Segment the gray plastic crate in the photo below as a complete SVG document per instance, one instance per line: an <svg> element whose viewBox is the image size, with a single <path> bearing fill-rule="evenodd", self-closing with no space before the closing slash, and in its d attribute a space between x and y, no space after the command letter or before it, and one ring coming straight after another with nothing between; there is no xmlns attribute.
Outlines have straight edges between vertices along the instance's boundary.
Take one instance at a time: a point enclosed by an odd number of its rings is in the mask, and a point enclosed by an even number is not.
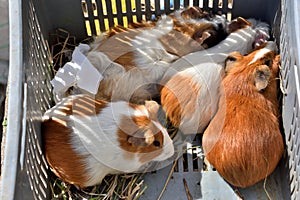
<svg viewBox="0 0 300 200"><path fill-rule="evenodd" d="M296 0L250 0L233 0L233 8L227 6L229 0L216 0L212 1L204 0L171 0L173 6L166 1L155 0L153 4L145 0L145 10L141 9L141 2L136 0L136 10L132 9L131 0L125 0L127 12L121 12L121 3L117 0L117 12L112 12L111 0L106 0L107 12L102 12L102 1L86 0L83 14L81 1L63 0L40 1L36 0L9 0L10 38L10 62L8 100L8 122L5 143L5 157L1 177L0 199L49 199L50 192L49 185L48 167L42 152L40 126L41 118L44 112L53 105L50 81L52 76L49 70L50 63L47 47L48 36L57 28L63 28L75 35L77 39L83 39L87 37L85 23L90 23L91 34L97 34L95 19L99 20L100 31L105 31L105 20L112 26L115 17L119 24L123 23L123 15L130 22L135 15L138 20L149 19L154 15L171 12L181 6L199 5L205 10L223 11L234 18L238 16L252 17L266 21L273 25L274 33L281 50L281 54L283 85L285 92L282 102L282 116L287 150L283 160L275 171L267 180L267 187L272 199L299 199L300 167L299 153L300 149L299 131L300 125L299 117L300 95L299 69L300 65L300 17L300 3ZM185 179L192 195L196 199L238 199L233 189L220 178L215 171L202 172L202 160L200 156L197 161L197 169L192 165L193 154L201 154L201 149L197 149L193 152L187 152L186 157L178 160L177 167L161 199L187 199L183 184ZM170 170L170 166L145 177L145 181L148 187L142 199L156 199L161 191ZM240 191L246 199L267 199L263 189L263 182L254 186ZM183 170L182 165L183 159L188 164L188 170ZM97 16L93 14L96 8L98 12ZM149 6L154 4L154 9ZM222 6L218 3L222 1Z"/></svg>

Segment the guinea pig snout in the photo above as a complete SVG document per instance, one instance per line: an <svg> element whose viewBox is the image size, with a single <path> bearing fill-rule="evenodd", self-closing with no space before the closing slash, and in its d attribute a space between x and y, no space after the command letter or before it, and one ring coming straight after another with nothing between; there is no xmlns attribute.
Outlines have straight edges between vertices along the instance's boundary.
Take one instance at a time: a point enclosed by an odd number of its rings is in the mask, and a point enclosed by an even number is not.
<svg viewBox="0 0 300 200"><path fill-rule="evenodd" d="M174 147L172 139L168 137L170 136L169 135L165 136L169 138L165 140L166 141L163 148L163 153L162 160L167 159L174 155Z"/></svg>
<svg viewBox="0 0 300 200"><path fill-rule="evenodd" d="M173 142L168 133L167 130L158 123L154 122L157 127L161 132L163 136L163 141L162 150L161 154L157 157L154 159L157 161L162 161L167 159L174 155L174 147Z"/></svg>

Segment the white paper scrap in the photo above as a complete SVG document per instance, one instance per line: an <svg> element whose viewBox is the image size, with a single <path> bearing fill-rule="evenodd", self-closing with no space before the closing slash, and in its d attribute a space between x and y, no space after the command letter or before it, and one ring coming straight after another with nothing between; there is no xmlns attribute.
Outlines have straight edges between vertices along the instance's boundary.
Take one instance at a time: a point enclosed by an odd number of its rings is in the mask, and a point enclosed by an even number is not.
<svg viewBox="0 0 300 200"><path fill-rule="evenodd" d="M72 56L72 61L66 63L63 67L59 69L51 83L53 87L56 94L62 94L66 92L71 86L76 86L89 92L96 95L100 83L103 78L103 76L90 62L84 54L89 51L90 47L85 44L81 44L74 49Z"/></svg>

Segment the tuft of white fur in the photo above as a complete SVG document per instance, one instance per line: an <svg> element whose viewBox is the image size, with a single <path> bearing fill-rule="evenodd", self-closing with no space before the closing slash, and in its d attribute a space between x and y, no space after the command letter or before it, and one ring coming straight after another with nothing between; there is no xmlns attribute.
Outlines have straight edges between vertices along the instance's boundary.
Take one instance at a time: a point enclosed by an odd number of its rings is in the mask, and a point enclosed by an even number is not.
<svg viewBox="0 0 300 200"><path fill-rule="evenodd" d="M251 23L252 28L256 31L256 34L254 44L254 45L252 46L257 47L266 42L270 39L270 28L268 24L259 20L258 20L251 18L250 19L246 19Z"/></svg>
<svg viewBox="0 0 300 200"><path fill-rule="evenodd" d="M135 56L134 60L136 64L139 68L143 68L154 67L167 64L177 59L178 57L167 52L159 40L159 38L168 33L172 31L174 25L172 20L169 16L163 15L154 28L145 29L145 30L138 34L132 42L133 46L133 49L135 49Z"/></svg>
<svg viewBox="0 0 300 200"><path fill-rule="evenodd" d="M264 33L269 40L270 36L269 34L270 30L270 26L266 23L259 20L253 19L254 18L250 18L246 20L249 21L251 24L251 26L254 30L264 32Z"/></svg>
<svg viewBox="0 0 300 200"><path fill-rule="evenodd" d="M92 51L88 53L87 57L88 59L98 71L102 74L104 79L110 77L112 73L113 74L121 74L125 72L125 71L124 67L117 63L110 60L107 56L107 55L101 52L97 51Z"/></svg>
<svg viewBox="0 0 300 200"><path fill-rule="evenodd" d="M105 83L105 88L98 91L98 97L107 96L106 94L111 94L111 99L105 99L115 101L120 100L129 101L134 103L143 104L145 100L148 100L155 96L159 95L157 84L161 79L167 69L168 69L169 65L163 62L156 66L148 67L143 68L135 67L128 71L127 71L118 64L109 60L106 55L100 52L89 52L88 58L93 65L101 72L104 77L100 86Z"/></svg>

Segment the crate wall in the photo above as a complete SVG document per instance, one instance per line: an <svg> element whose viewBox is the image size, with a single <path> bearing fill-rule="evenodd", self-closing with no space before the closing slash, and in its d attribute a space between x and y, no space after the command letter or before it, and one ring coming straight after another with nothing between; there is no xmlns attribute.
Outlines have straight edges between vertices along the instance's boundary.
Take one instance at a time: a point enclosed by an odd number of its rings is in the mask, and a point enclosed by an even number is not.
<svg viewBox="0 0 300 200"><path fill-rule="evenodd" d="M300 86L299 88L300 81L299 77L300 71L300 42L299 37L300 29L300 19L298 14L300 10L300 5L298 1L282 1L281 7L282 13L280 27L280 42L282 74L282 84L285 95L283 95L282 114L283 123L287 148L287 164L289 172L289 183L291 199L299 199L300 195L299 191L300 183L300 122L299 118L300 104Z"/></svg>
<svg viewBox="0 0 300 200"><path fill-rule="evenodd" d="M299 195L300 163L299 153L300 149L299 130L299 112L300 108L299 85L299 43L299 27L290 24L300 24L299 18L295 15L300 11L300 7L297 1L287 0L249 1L233 0L233 8L227 5L229 0L220 1L196 0L171 0L173 6L166 1L162 5L159 0L155 0L152 9L150 2L146 0L143 8L141 7L142 3L138 0L133 5L131 0L123 0L126 4L126 10L122 10L120 1L116 0L116 11L113 11L111 0L88 0L75 2L70 0L55 0L47 1L30 0L26 1L16 0L10 0L11 5L21 3L21 10L23 34L20 39L23 51L18 52L10 51L11 57L16 59L17 66L10 68L10 74L19 74L19 76L10 76L10 82L20 81L20 84L11 84L9 98L14 98L18 96L19 105L10 105L9 110L18 107L15 119L16 127L11 123L12 130L8 130L8 134L12 132L19 132L15 138L9 141L14 144L7 147L8 155L14 155L18 158L13 163L7 163L4 167L9 175L2 177L0 196L4 199L49 199L51 189L49 184L48 167L42 152L40 128L41 117L45 111L53 105L50 81L52 77L49 69L51 60L48 51L49 34L57 28L63 28L74 34L79 41L90 35L96 35L112 26L116 23L122 25L135 20L150 19L163 13L169 13L179 8L181 4L185 6L199 6L206 10L220 11L232 18L238 16L253 17L272 23L279 5L281 6L280 31L276 37L280 45L282 66L283 88L286 92L283 98L283 125L286 138L287 152L285 159L277 171L284 178L285 174L281 171L287 166L289 173L288 185L282 185L286 198L297 199ZM14 182L15 188L8 184ZM89 24L90 29L86 29L86 24ZM16 174L11 168L16 168ZM106 10L102 9L105 3ZM20 53L22 55L14 55Z"/></svg>

